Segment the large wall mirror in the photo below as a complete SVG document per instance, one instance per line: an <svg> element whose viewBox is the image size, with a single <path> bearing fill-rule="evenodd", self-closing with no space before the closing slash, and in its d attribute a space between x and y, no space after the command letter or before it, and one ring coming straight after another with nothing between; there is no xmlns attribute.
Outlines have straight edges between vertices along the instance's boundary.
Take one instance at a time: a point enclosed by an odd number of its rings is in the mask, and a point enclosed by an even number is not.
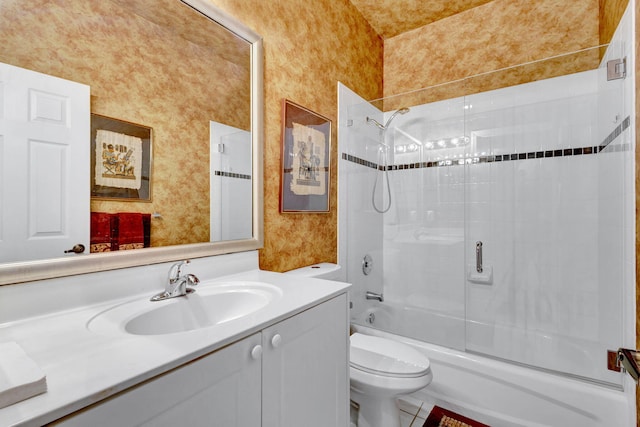
<svg viewBox="0 0 640 427"><path fill-rule="evenodd" d="M262 40L256 33L205 0L68 0L61 2L34 0L8 0L0 2L0 241L0 285L249 250L263 246L262 152L263 122L263 75Z"/></svg>

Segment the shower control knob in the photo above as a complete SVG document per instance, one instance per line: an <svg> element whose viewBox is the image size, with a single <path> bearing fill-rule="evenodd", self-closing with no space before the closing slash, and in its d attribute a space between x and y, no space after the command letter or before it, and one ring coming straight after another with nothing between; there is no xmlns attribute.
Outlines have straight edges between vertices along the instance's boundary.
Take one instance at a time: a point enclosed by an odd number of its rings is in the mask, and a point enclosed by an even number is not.
<svg viewBox="0 0 640 427"><path fill-rule="evenodd" d="M262 346L260 345L256 345L251 351L251 355L252 359L256 360L261 358L262 352Z"/></svg>
<svg viewBox="0 0 640 427"><path fill-rule="evenodd" d="M362 270L364 275L369 275L371 272L373 268L373 260L371 256L367 254L363 259L362 264Z"/></svg>
<svg viewBox="0 0 640 427"><path fill-rule="evenodd" d="M274 348L276 348L280 346L282 342L282 338L280 334L277 334L272 337L271 343Z"/></svg>

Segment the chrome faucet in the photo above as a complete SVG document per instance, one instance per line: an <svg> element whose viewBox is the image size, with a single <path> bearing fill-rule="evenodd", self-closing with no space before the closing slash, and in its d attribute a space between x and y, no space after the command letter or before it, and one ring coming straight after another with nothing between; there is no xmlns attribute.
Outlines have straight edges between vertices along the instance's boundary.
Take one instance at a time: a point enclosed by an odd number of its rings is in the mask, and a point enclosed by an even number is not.
<svg viewBox="0 0 640 427"><path fill-rule="evenodd" d="M185 265L189 264L190 260L185 260L172 265L169 271L165 291L153 296L150 301L161 301L166 299L184 296L195 291L196 290L189 286L195 286L199 284L199 280L195 275L191 274L181 275L181 268Z"/></svg>

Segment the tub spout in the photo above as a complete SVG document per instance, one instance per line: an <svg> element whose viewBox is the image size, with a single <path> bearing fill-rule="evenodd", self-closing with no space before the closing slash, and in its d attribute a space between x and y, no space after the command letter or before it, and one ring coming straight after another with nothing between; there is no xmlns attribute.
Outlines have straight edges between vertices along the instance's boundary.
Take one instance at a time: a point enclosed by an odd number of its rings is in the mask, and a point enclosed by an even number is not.
<svg viewBox="0 0 640 427"><path fill-rule="evenodd" d="M379 302L383 302L384 298L382 293L376 293L369 291L367 291L366 294L366 299L369 300L378 300Z"/></svg>

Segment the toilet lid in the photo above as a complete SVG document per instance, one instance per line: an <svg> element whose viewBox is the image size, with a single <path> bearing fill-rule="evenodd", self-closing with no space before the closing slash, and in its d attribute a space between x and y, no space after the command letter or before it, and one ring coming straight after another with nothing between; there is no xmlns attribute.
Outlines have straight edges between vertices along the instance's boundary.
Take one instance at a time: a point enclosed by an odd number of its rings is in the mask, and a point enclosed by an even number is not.
<svg viewBox="0 0 640 427"><path fill-rule="evenodd" d="M401 377L419 377L427 374L430 370L430 362L428 358L417 350L405 344L384 338L354 333L350 338L351 342L350 349L350 365L355 368L364 371L381 375Z"/></svg>

